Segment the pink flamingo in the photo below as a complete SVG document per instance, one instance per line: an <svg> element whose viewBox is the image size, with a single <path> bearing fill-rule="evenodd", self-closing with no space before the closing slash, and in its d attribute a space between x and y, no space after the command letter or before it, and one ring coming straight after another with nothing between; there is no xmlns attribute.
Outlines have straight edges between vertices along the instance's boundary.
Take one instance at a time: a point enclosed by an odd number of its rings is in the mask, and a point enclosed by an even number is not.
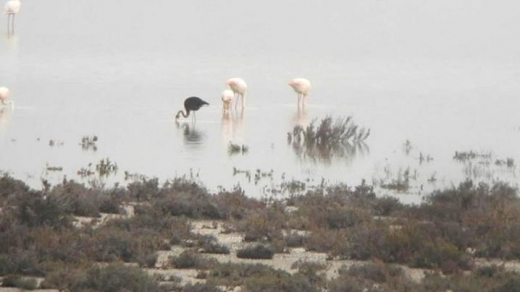
<svg viewBox="0 0 520 292"><path fill-rule="evenodd" d="M289 81L288 84L289 85L293 88L296 93L298 93L298 106L302 105L303 107L304 103L304 99L308 96L311 86L310 81L304 78L296 78Z"/></svg>
<svg viewBox="0 0 520 292"><path fill-rule="evenodd" d="M231 102L234 96L234 92L232 90L226 89L228 90L224 90L221 94L221 99L223 103L223 110L224 112L229 111Z"/></svg>
<svg viewBox="0 0 520 292"><path fill-rule="evenodd" d="M238 103L238 99L241 98L241 104L243 109L245 106L245 94L247 90L247 85L245 81L243 79L239 78L230 78L225 82L230 88L233 92L235 97L236 96L237 96L237 100L235 104L235 110L237 107Z"/></svg>
<svg viewBox="0 0 520 292"><path fill-rule="evenodd" d="M21 5L21 4L20 0L9 0L4 6L4 14L8 15L7 23L8 33L14 33L14 21L15 15L19 12Z"/></svg>

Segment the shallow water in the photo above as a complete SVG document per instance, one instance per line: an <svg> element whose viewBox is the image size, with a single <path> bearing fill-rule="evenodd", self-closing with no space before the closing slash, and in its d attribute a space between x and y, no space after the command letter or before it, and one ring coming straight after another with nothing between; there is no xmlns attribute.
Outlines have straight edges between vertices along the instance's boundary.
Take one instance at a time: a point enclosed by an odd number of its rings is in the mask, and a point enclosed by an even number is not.
<svg viewBox="0 0 520 292"><path fill-rule="evenodd" d="M0 111L0 168L38 188L42 178L56 184L64 178L87 181L76 174L78 170L108 157L119 166L118 175L107 178L107 183L124 182L123 171L166 179L191 173L212 189L242 186L250 196L266 196L266 189L292 179L310 180L310 184L326 181L357 185L364 179L368 182L390 181L408 168L415 176L410 194L404 200L415 201L428 190L455 184L467 178L489 181L504 180L517 185L516 166L507 168L494 166L494 159L508 157L520 162L520 118L518 114L520 89L520 42L515 34L520 22L520 3L513 1L501 2L500 7L487 1L438 1L420 4L415 1L329 1L326 6L317 1L254 1L246 3L230 0L208 3L201 1L85 1L48 0L23 3L21 12L16 18L15 35L3 34L0 40L0 84L10 88L16 107ZM338 117L353 116L356 123L371 129L366 150L354 156L325 163L300 159L287 142L287 134L295 124L305 124L328 115ZM227 77L243 77L249 85L246 110L228 118L222 116L220 95ZM176 124L174 118L185 97L197 95L212 104L198 111L195 126L186 121ZM310 79L313 85L305 113L297 111L295 94L286 83L298 75ZM470 167L453 161L455 151L493 152L491 165L475 162ZM243 174L234 175L233 168L241 170L272 172L272 179L264 177L257 185ZM98 135L97 151L82 149L79 143L87 135ZM228 141L248 145L248 154L228 155ZM433 157L433 161L420 163L419 153ZM62 166L64 171L48 172L47 166ZM412 144L407 156L402 145L408 140Z"/></svg>

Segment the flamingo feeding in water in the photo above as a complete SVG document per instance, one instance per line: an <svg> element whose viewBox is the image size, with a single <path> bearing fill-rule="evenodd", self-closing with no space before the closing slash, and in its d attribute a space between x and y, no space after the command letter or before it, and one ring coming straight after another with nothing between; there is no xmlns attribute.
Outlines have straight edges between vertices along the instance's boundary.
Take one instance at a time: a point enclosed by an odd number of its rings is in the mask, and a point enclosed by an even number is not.
<svg viewBox="0 0 520 292"><path fill-rule="evenodd" d="M14 102L11 100L8 101L8 100L10 93L9 89L6 87L0 87L0 101L2 105L6 105L10 104L12 109L14 106Z"/></svg>
<svg viewBox="0 0 520 292"><path fill-rule="evenodd" d="M288 83L294 90L298 95L298 106L302 105L303 107L304 99L308 96L311 86L310 81L304 78L297 78L290 80Z"/></svg>
<svg viewBox="0 0 520 292"><path fill-rule="evenodd" d="M202 106L210 104L198 97L193 96L186 99L185 98L184 105L186 113L186 114L181 110L177 113L175 118L178 119L182 113L182 117L186 118L191 114L189 113L193 111L193 115L192 120L196 120L195 112L199 110Z"/></svg>
<svg viewBox="0 0 520 292"><path fill-rule="evenodd" d="M241 105L243 109L245 106L245 94L247 90L247 85L245 81L243 79L239 78L231 78L226 81L226 83L230 88L233 92L236 97L237 95L237 100L235 103L235 110L237 107L238 103L238 99L241 98Z"/></svg>
<svg viewBox="0 0 520 292"><path fill-rule="evenodd" d="M232 90L226 89L228 90L224 90L221 94L221 99L223 103L223 111L229 111L231 102L234 96L234 94Z"/></svg>
<svg viewBox="0 0 520 292"><path fill-rule="evenodd" d="M7 23L8 33L14 33L14 21L15 15L19 12L21 5L21 4L20 0L9 0L4 6L4 14L8 15Z"/></svg>

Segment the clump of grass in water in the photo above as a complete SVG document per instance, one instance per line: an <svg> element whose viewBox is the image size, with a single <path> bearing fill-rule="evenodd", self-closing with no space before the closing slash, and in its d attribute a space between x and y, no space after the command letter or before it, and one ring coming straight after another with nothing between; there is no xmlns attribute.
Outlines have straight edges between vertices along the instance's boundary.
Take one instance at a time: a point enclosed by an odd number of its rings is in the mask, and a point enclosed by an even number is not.
<svg viewBox="0 0 520 292"><path fill-rule="evenodd" d="M90 150L97 151L97 147L96 142L98 141L98 137L94 135L95 136L83 136L83 137L80 144L83 150Z"/></svg>
<svg viewBox="0 0 520 292"><path fill-rule="evenodd" d="M354 157L358 151L364 152L369 150L364 141L370 136L370 129L360 127L353 122L351 117L341 118L334 120L328 115L316 128L314 120L305 128L299 125L294 127L292 133L288 132L288 143L291 144L299 156L322 159L327 161L334 157Z"/></svg>
<svg viewBox="0 0 520 292"><path fill-rule="evenodd" d="M406 140L403 144L403 150L406 155L409 155L412 149L413 148L411 143L410 140Z"/></svg>
<svg viewBox="0 0 520 292"><path fill-rule="evenodd" d="M77 171L77 174L82 178L88 177L94 175L95 173L95 172L91 170L92 163L90 163L89 162L88 167L84 167Z"/></svg>
<svg viewBox="0 0 520 292"><path fill-rule="evenodd" d="M51 172L58 171L63 171L63 167L59 166L54 166L46 165L46 170Z"/></svg>
<svg viewBox="0 0 520 292"><path fill-rule="evenodd" d="M84 178L92 176L97 173L99 177L106 177L112 174L116 174L118 170L118 167L116 163L112 161L108 158L100 160L96 165L94 171L92 168L93 163L89 163L87 167L82 167L79 171L78 169L77 173L81 178ZM128 172L125 172L125 180L126 178L126 173Z"/></svg>
<svg viewBox="0 0 520 292"><path fill-rule="evenodd" d="M471 151L466 151L460 152L456 151L454 156L453 159L458 161L460 162L464 162L478 158L486 160L490 160L492 155L490 152L484 152L478 153Z"/></svg>
<svg viewBox="0 0 520 292"><path fill-rule="evenodd" d="M257 169L255 174L254 177L255 184L256 184L263 178L270 178L272 181L274 171L272 169L268 172L261 171L260 169Z"/></svg>
<svg viewBox="0 0 520 292"><path fill-rule="evenodd" d="M233 167L233 176L243 174L244 174L250 183L251 180L251 172L248 170L242 170L235 167Z"/></svg>
<svg viewBox="0 0 520 292"><path fill-rule="evenodd" d="M116 163L109 160L111 159L107 158L106 159L102 159L96 166L96 170L101 178L103 176L108 176L112 174L116 174L118 170L118 167Z"/></svg>
<svg viewBox="0 0 520 292"><path fill-rule="evenodd" d="M229 156L230 155L241 154L243 155L248 153L248 146L243 144L242 145L231 143L233 142L229 142L228 149Z"/></svg>
<svg viewBox="0 0 520 292"><path fill-rule="evenodd" d="M514 168L516 164L515 163L513 158L509 158L509 157L505 159L496 159L495 164L495 165L500 166L505 166L509 168Z"/></svg>
<svg viewBox="0 0 520 292"><path fill-rule="evenodd" d="M59 146L63 146L64 144L64 142L51 139L50 141L49 139L49 145L50 147Z"/></svg>
<svg viewBox="0 0 520 292"><path fill-rule="evenodd" d="M404 171L400 169L399 170L396 178L391 178L392 174L389 169L385 169L386 173L386 180L380 180L379 185L382 188L399 192L407 192L410 187L410 179L417 179L417 170L412 175L408 166Z"/></svg>
<svg viewBox="0 0 520 292"><path fill-rule="evenodd" d="M464 165L464 173L468 179L477 180L483 179L488 181L493 180L496 175L514 173L516 166L514 159L509 157L504 159L500 158L495 158L495 155L491 152L480 152L470 151L460 152L456 151L453 157L455 161Z"/></svg>
<svg viewBox="0 0 520 292"><path fill-rule="evenodd" d="M142 181L146 179L147 178L143 175L138 173L130 173L129 171L125 171L124 174L124 179L125 181L129 180L134 181Z"/></svg>

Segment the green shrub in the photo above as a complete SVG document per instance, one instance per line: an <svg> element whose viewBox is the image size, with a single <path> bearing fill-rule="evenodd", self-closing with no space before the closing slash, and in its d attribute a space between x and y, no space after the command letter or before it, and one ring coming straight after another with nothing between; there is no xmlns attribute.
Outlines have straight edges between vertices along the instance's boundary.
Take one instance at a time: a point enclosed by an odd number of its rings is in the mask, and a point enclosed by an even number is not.
<svg viewBox="0 0 520 292"><path fill-rule="evenodd" d="M103 228L96 231L94 242L96 243L94 260L98 261L109 262L119 260L128 262L138 259L136 252L138 245L135 237L130 233L114 229Z"/></svg>
<svg viewBox="0 0 520 292"><path fill-rule="evenodd" d="M36 289L38 284L36 279L35 278L27 277L23 277L16 275L11 275L4 277L2 281L2 286L5 287L13 287L20 288L24 290L32 290Z"/></svg>
<svg viewBox="0 0 520 292"><path fill-rule="evenodd" d="M0 200L3 201L11 197L16 197L22 194L29 193L29 187L23 182L19 180L13 178L5 173L0 173Z"/></svg>
<svg viewBox="0 0 520 292"><path fill-rule="evenodd" d="M154 268L158 258L158 254L155 252L144 256L143 258L138 259L138 262L141 267Z"/></svg>
<svg viewBox="0 0 520 292"><path fill-rule="evenodd" d="M257 210L246 219L242 221L238 224L238 230L244 232L244 240L248 242L260 241L273 243L274 242L279 241L283 242L283 236L282 229L286 221L286 218L283 211L280 206L271 206L270 208L263 210Z"/></svg>
<svg viewBox="0 0 520 292"><path fill-rule="evenodd" d="M172 264L175 268L180 269L192 269L196 268L201 269L206 269L211 263L211 261L203 258L198 254L190 250L186 250L176 257L172 259Z"/></svg>
<svg viewBox="0 0 520 292"><path fill-rule="evenodd" d="M78 282L73 286L72 291L97 291L102 292L125 291L133 291L138 292L145 291L150 292L161 291L161 290L157 283L143 271L138 268L121 265L109 265L104 267L93 267L88 270L84 279L78 279Z"/></svg>
<svg viewBox="0 0 520 292"><path fill-rule="evenodd" d="M215 195L215 200L222 218L225 219L229 219L231 218L240 220L246 218L251 211L265 209L266 205L265 203L255 199L247 197L242 190L236 190L231 192L221 192Z"/></svg>
<svg viewBox="0 0 520 292"><path fill-rule="evenodd" d="M261 244L256 244L256 245L244 248L237 251L237 257L239 258L260 259L272 259L274 255L274 251L268 246Z"/></svg>
<svg viewBox="0 0 520 292"><path fill-rule="evenodd" d="M314 287L321 289L325 289L327 282L326 274L321 272L326 269L326 265L318 264L319 263L309 262L304 261L302 262L297 262L293 264L291 268L298 268L298 271L295 276L303 279Z"/></svg>
<svg viewBox="0 0 520 292"><path fill-rule="evenodd" d="M339 229L351 227L362 223L371 221L371 217L368 212L360 209L355 209L347 207L330 207L320 213L315 214L314 218L316 223L320 226L332 229Z"/></svg>
<svg viewBox="0 0 520 292"><path fill-rule="evenodd" d="M221 292L224 291L214 285L198 283L194 284L189 283L182 288L182 292Z"/></svg>
<svg viewBox="0 0 520 292"><path fill-rule="evenodd" d="M207 274L207 283L214 285L234 287L235 286L243 286L250 281L258 280L281 279L290 276L289 273L280 270L276 270L268 266L260 264L244 264L222 263L215 263L210 268Z"/></svg>
<svg viewBox="0 0 520 292"><path fill-rule="evenodd" d="M27 250L21 250L23 251L13 252L6 254L0 255L0 275L16 274L36 276L43 276L44 274L40 260L36 252Z"/></svg>
<svg viewBox="0 0 520 292"><path fill-rule="evenodd" d="M169 197L154 201L154 208L160 208L163 213L175 216L179 216L183 215L190 218L221 219L221 216L215 203L210 199L210 195L203 193L194 194L188 193L171 193Z"/></svg>
<svg viewBox="0 0 520 292"><path fill-rule="evenodd" d="M202 235L204 236L200 236L197 238L198 246L203 249L203 253L222 254L229 254L230 252L229 248L225 245L218 243L217 239L214 236L210 235Z"/></svg>
<svg viewBox="0 0 520 292"><path fill-rule="evenodd" d="M304 246L307 236L300 234L297 232L288 232L284 237L285 245L288 247L300 247Z"/></svg>
<svg viewBox="0 0 520 292"><path fill-rule="evenodd" d="M61 202L51 197L45 199L40 193L32 193L28 193L20 194L12 203L14 207L10 211L18 222L31 228L42 226L50 226L56 229L65 228L71 228L72 224L72 219L65 211L64 204Z"/></svg>
<svg viewBox="0 0 520 292"><path fill-rule="evenodd" d="M99 211L100 203L100 197L102 196L99 191L95 191L91 189L87 189L84 185L70 181L64 184L58 185L53 188L48 196L60 202L66 212L72 214L79 216L100 217Z"/></svg>
<svg viewBox="0 0 520 292"><path fill-rule="evenodd" d="M144 201L148 201L157 196L160 191L159 186L159 182L158 178L146 179L148 178L142 178L140 181L134 182L128 184L127 189L131 198L133 198L139 202Z"/></svg>
<svg viewBox="0 0 520 292"><path fill-rule="evenodd" d="M403 205L401 204L397 198L386 196L388 197L377 198L379 199L374 200L373 207L374 210L376 215L383 216L389 216L393 214L393 213L402 209L403 209Z"/></svg>
<svg viewBox="0 0 520 292"><path fill-rule="evenodd" d="M520 292L520 277L516 277L516 278L507 279L505 282L492 289L491 292Z"/></svg>
<svg viewBox="0 0 520 292"><path fill-rule="evenodd" d="M370 280L377 283L383 283L387 282L392 278L403 276L404 274L403 270L397 266L391 265L387 265L379 263L366 263L364 264L354 265L349 268L346 272L343 272L352 277L366 279Z"/></svg>

